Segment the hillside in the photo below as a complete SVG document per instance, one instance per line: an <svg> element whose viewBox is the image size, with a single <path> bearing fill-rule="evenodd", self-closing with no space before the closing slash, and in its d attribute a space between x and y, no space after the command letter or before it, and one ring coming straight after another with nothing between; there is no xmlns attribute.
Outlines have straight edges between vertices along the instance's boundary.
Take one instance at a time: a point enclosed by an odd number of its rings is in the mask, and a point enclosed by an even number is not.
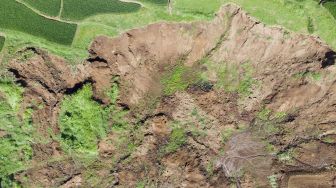
<svg viewBox="0 0 336 188"><path fill-rule="evenodd" d="M0 85L0 187L103 187L240 187L302 188L336 186L336 132L335 128L336 116L336 71L335 67L336 57L336 22L333 16L332 1L319 5L314 1L260 1L212 1L202 0L195 2L188 0L175 0L171 16L162 0L122 1L92 5L90 0L84 1L78 8L72 0L48 0L51 4L21 0L7 2L6 6L24 6L26 11L19 12L25 19L29 17L22 14L33 14L39 24L47 22L76 27L71 44L54 41L55 37L65 37L55 30L46 34L55 34L51 39L44 36L43 32L33 32L29 23L25 25L0 20L0 46L1 51ZM5 28L3 23L15 24ZM57 27L62 33L67 30ZM107 6L118 6L115 10ZM75 8L82 11L77 14Z"/></svg>

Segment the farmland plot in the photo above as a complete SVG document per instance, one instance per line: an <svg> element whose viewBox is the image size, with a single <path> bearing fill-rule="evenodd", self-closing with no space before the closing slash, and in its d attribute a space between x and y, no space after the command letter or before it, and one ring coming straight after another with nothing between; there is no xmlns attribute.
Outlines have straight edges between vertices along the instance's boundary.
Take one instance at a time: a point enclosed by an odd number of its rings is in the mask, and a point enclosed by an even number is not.
<svg viewBox="0 0 336 188"><path fill-rule="evenodd" d="M64 2L62 14L62 19L71 20L81 20L87 17L92 16L97 14L108 13L125 13L134 12L140 9L142 5L134 3L122 2L118 0L80 0L82 1L74 0L64 0Z"/></svg>
<svg viewBox="0 0 336 188"><path fill-rule="evenodd" d="M20 0L26 3L30 6L49 16L58 16L59 12L60 12L61 4L61 0Z"/></svg>
<svg viewBox="0 0 336 188"><path fill-rule="evenodd" d="M75 24L71 24L57 21L48 19L41 16L37 14L28 8L24 5L17 2L13 0L0 0L1 5L0 8L0 17L6 19L0 19L0 28L7 29L15 30L37 36L49 40L47 41L55 42L60 44L69 45L72 43L76 31L77 25Z"/></svg>

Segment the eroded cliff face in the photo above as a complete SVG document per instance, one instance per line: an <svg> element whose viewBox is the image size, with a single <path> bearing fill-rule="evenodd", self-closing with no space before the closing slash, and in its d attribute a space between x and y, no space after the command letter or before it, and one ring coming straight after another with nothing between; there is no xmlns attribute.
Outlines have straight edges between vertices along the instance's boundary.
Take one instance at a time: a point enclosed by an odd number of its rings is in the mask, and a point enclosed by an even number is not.
<svg viewBox="0 0 336 188"><path fill-rule="evenodd" d="M26 61L15 59L10 63L9 71L14 73L18 81L25 87L24 104L22 108L34 101L38 104L43 104L43 108L36 108L32 119L40 133L47 133L50 127L55 134L59 134L58 118L62 99L80 89L83 84L89 83L93 85L94 99L103 105L111 103L105 91L114 83L118 84L120 92L117 103L120 108L129 110L127 117L128 122L137 128L137 132L130 132L129 139L139 139L137 147L134 152L124 155L116 148L118 133L112 132L98 143L99 153L95 170L100 177L99 187L134 187L140 182L149 186L160 187L229 187L233 184L239 187L270 187L272 183L284 187L330 187L335 184L336 136L336 86L335 53L323 42L316 37L292 33L280 28L266 26L259 22L235 5L230 4L222 7L213 21L190 23L156 23L143 28L130 30L116 38L99 37L94 40L89 52L90 56L85 63L72 68L65 61L34 48L29 49L36 55ZM86 167L79 165L72 159L66 157L57 140L53 140L49 143L34 145L33 164L40 164L15 176L19 182L23 177L28 177L30 185L37 183L46 187L61 187L89 186L83 174ZM63 156L63 160L41 164L40 161ZM180 141L170 148L170 144L174 138Z"/></svg>

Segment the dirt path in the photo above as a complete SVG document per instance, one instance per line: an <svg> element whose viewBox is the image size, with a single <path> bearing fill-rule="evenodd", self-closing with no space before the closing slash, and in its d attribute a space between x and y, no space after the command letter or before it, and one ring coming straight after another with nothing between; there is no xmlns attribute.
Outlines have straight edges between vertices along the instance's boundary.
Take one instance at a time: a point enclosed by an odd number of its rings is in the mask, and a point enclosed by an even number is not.
<svg viewBox="0 0 336 188"><path fill-rule="evenodd" d="M62 11L63 13L64 0L60 0L60 11L59 9L58 19L61 19Z"/></svg>
<svg viewBox="0 0 336 188"><path fill-rule="evenodd" d="M144 7L146 6L142 3L135 0L120 0L118 1L129 3L134 3L138 4L142 7Z"/></svg>

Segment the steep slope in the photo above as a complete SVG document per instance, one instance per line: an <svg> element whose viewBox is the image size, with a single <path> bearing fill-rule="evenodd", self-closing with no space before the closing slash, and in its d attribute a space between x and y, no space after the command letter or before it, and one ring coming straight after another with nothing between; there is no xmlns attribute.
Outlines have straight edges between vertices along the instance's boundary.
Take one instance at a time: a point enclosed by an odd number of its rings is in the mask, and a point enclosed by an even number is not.
<svg viewBox="0 0 336 188"><path fill-rule="evenodd" d="M252 18L236 5L230 4L222 7L213 21L190 23L156 23L143 28L131 30L116 38L98 37L93 42L86 62L72 69L65 61L34 48L26 49L35 55L27 60L15 59L10 63L9 71L13 72L17 80L25 87L24 104L29 105L33 100L39 107L33 113L33 123L49 142L45 144L33 144L32 168L16 174L15 179L25 185L39 185L43 187L73 187L77 185L84 187L129 187L142 186L167 187L229 187L233 185L240 187L269 187L276 184L282 187L312 186L311 179L326 187L334 185L336 153L335 146L335 79L335 53L326 44L315 37L291 33L281 28L268 27ZM108 106L112 101L107 92L114 84L119 87L119 96L116 102L117 108L127 112L126 119L129 125L127 130L121 132L113 129L103 138L97 144L99 154L90 165L78 164L78 160L65 151L59 140L50 136L50 127L53 135L60 135L59 122L60 106L64 96L72 95L86 84L93 84L93 100L104 106ZM115 119L110 118L112 128ZM97 179L92 180L93 173Z"/></svg>

